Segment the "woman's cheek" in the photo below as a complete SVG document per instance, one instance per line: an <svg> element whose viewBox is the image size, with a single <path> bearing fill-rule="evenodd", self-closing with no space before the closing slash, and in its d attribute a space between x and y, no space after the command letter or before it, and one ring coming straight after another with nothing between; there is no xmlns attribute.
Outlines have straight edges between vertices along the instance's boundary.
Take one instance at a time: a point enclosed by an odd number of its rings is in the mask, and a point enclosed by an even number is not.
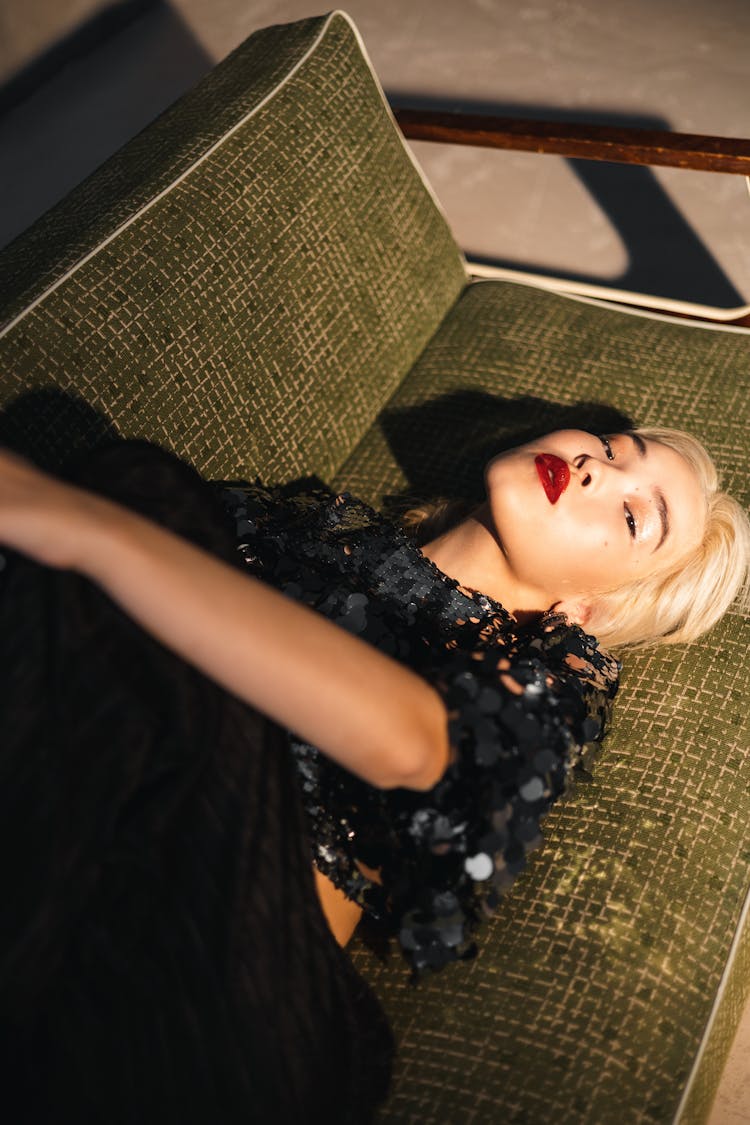
<svg viewBox="0 0 750 1125"><path fill-rule="evenodd" d="M564 527L559 528L559 533L554 542L549 543L546 550L547 566L551 579L556 582L561 592L573 591L577 593L587 591L598 577L600 569L599 560L600 554L590 536L586 527L566 523Z"/></svg>

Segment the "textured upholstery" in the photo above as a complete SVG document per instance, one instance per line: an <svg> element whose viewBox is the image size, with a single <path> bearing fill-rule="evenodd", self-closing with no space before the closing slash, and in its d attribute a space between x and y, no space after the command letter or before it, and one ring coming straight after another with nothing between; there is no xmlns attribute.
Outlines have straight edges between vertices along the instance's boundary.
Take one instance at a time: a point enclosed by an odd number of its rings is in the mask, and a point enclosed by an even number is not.
<svg viewBox="0 0 750 1125"><path fill-rule="evenodd" d="M72 391L108 419L121 435L151 438L185 456L209 477L227 477L261 469L273 477L307 471L325 475L337 468L400 382L465 283L464 265L450 234L405 150L351 26L343 16L269 29L252 37L196 88L9 248L0 259L0 275L10 280L4 320L2 401L8 403L30 387ZM57 395L21 411L16 433L32 439L51 461L71 445ZM82 432L76 441L91 442L102 426L68 403L63 414ZM2 440L16 440L12 418L0 432Z"/></svg>
<svg viewBox="0 0 750 1125"><path fill-rule="evenodd" d="M380 965L361 947L356 962L384 998L401 1046L399 1077L384 1122L567 1122L594 1125L672 1121L701 1041L750 884L750 690L747 673L750 622L733 612L702 642L627 659L611 736L590 780L554 809L545 825L546 842L485 932L480 958L420 984L415 995L401 964ZM713 330L615 311L519 285L482 281L467 289L379 419L335 479L378 505L403 490L423 495L432 479L446 495L478 494L484 461L525 434L578 424L606 428L617 422L599 404L607 402L638 423L686 428L709 444L732 494L750 504L750 332ZM750 983L745 947L696 1080L685 1122L704 1120Z"/></svg>
<svg viewBox="0 0 750 1125"><path fill-rule="evenodd" d="M628 418L683 426L706 438L735 494L748 500L749 334L664 322L504 283L467 284L462 257L399 139L349 22L339 15L260 32L3 254L4 297L0 437L53 466L74 448L95 443L108 430L158 441L216 479L258 472L270 481L311 473L396 512L400 493L481 496L483 462L495 451L535 430L575 424L610 430ZM748 888L750 777L746 668L749 624L734 613L702 644L628 661L613 734L591 780L557 808L547 822L547 841L488 928L478 961L453 967L413 990L398 958L383 967L358 945L354 959L380 990L402 1044L397 1081L383 1121L430 1123L662 1122L673 1119L712 1010ZM712 1027L683 1120L703 1121L749 981L750 940L745 930Z"/></svg>

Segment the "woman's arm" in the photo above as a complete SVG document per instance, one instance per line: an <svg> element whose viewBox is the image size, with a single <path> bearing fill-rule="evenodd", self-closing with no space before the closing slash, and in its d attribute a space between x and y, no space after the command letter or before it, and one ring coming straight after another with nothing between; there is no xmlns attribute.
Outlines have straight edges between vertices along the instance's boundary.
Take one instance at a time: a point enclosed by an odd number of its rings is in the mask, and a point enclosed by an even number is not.
<svg viewBox="0 0 750 1125"><path fill-rule="evenodd" d="M101 586L127 613L158 640L225 687L317 747L351 771L377 787L431 788L441 777L449 758L446 709L437 691L415 673L328 620L249 575L242 574L188 542L124 507L46 475L19 457L0 452L0 541L49 565L76 570Z"/></svg>

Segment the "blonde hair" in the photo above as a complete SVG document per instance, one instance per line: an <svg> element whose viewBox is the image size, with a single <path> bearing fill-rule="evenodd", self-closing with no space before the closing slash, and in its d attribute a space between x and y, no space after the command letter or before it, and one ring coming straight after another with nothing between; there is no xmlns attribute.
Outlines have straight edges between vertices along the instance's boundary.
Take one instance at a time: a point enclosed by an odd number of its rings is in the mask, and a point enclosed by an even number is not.
<svg viewBox="0 0 750 1125"><path fill-rule="evenodd" d="M748 573L750 569L750 519L740 504L720 489L718 473L709 454L698 440L684 432L662 427L644 427L630 431L673 449L685 459L698 478L706 505L706 518L704 534L700 544L667 571L660 571L600 595L587 626L605 646L616 648L649 648L661 644L695 641L721 618L739 594L741 608L748 609ZM409 508L399 519L403 529L422 545L458 522L476 506L466 501L441 499Z"/></svg>
<svg viewBox="0 0 750 1125"><path fill-rule="evenodd" d="M720 488L719 476L710 455L698 440L684 432L661 427L642 427L632 432L673 449L684 458L697 476L705 501L705 527L701 543L668 570L657 572L601 596L589 624L602 643L618 647L646 648L661 644L694 641L711 628L724 614L738 595L746 610L748 598L747 582L750 565L750 522L744 508Z"/></svg>

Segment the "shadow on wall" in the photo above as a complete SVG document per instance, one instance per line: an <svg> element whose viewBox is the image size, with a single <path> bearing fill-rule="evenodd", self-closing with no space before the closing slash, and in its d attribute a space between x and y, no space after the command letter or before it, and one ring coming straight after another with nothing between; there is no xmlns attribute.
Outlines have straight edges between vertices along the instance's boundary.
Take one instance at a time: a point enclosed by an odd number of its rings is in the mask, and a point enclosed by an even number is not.
<svg viewBox="0 0 750 1125"><path fill-rule="evenodd" d="M608 280L606 284L613 287L723 307L733 307L746 303L705 245L672 202L650 168L605 162L571 159L566 162L617 232L628 254L628 267L620 277ZM394 108L406 107L617 127L668 131L671 125L664 118L602 110L563 110L538 104L525 105L428 97L399 90L389 90L386 95ZM467 256L478 263L536 273L543 276L561 276L561 270L552 270L535 262L488 258L468 247L463 247ZM602 285L601 278L581 273L567 272L563 275L573 281Z"/></svg>
<svg viewBox="0 0 750 1125"><path fill-rule="evenodd" d="M14 172L0 183L0 247L12 240L198 81L214 65L181 18L165 0L126 0L106 7L27 64L0 88L0 147L3 165Z"/></svg>

